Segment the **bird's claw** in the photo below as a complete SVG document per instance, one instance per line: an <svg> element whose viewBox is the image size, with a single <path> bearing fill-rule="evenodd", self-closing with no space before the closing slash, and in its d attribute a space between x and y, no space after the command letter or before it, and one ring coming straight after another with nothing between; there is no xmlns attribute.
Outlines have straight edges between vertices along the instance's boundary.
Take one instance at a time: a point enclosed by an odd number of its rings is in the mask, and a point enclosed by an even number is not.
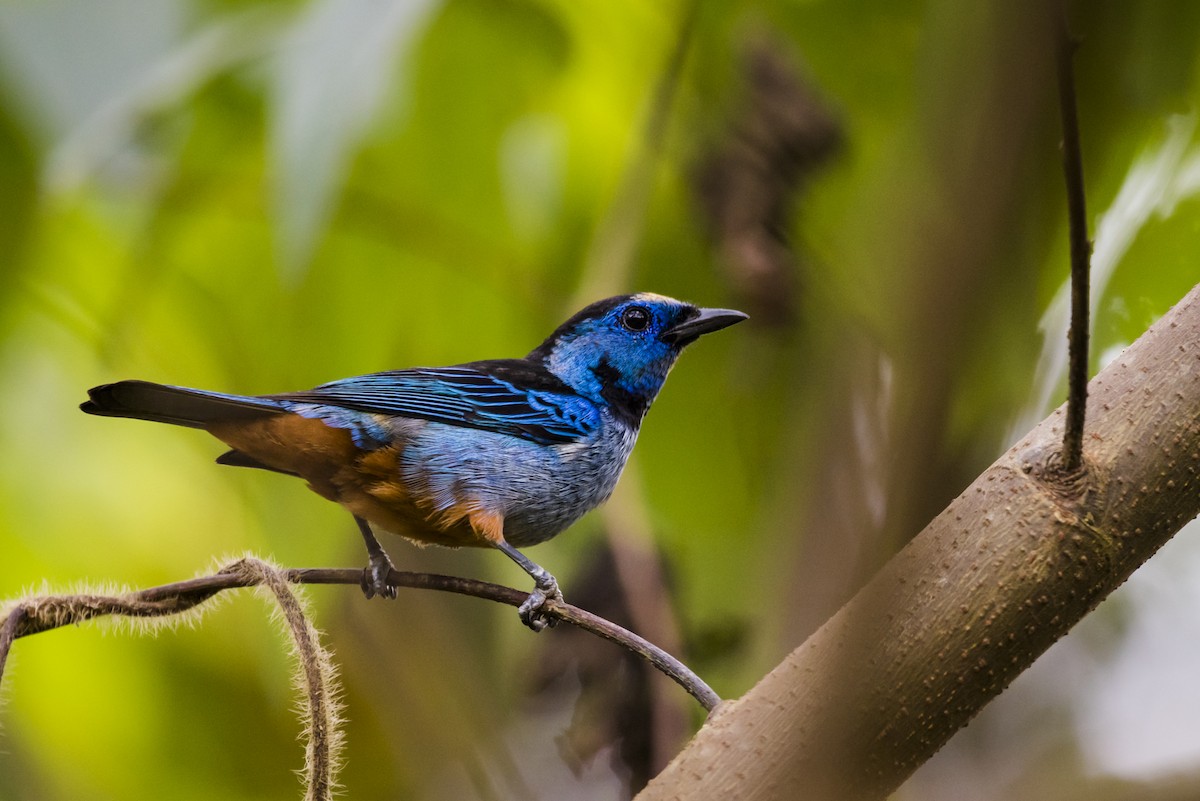
<svg viewBox="0 0 1200 801"><path fill-rule="evenodd" d="M367 566L363 568L363 573L360 585L364 595L368 600L377 595L389 599L395 599L397 595L397 587L389 582L390 574L394 567L387 555L381 551L377 554L371 555Z"/></svg>
<svg viewBox="0 0 1200 801"><path fill-rule="evenodd" d="M551 616L543 611L543 607L548 601L555 602L563 602L563 596L558 587L557 582L552 575L547 573L535 578L536 583L535 588L518 608L518 612L522 623L535 632L539 632L546 628L553 628L558 622L558 618Z"/></svg>

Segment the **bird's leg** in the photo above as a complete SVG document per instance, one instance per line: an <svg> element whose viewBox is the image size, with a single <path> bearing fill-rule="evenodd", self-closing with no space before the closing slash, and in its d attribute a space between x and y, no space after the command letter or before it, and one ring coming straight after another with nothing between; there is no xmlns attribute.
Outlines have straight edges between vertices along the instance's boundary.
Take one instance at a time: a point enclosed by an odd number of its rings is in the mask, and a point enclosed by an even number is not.
<svg viewBox="0 0 1200 801"><path fill-rule="evenodd" d="M562 601L563 596L553 575L524 555L502 538L490 542L515 562L534 579L535 588L521 605L518 610L522 622L535 632L539 632L548 626L552 627L557 624L557 619L549 616L540 610L548 600Z"/></svg>
<svg viewBox="0 0 1200 801"><path fill-rule="evenodd" d="M362 534L368 554L368 565L364 567L361 587L365 597L369 599L377 595L390 599L397 598L397 588L388 582L389 574L395 568L386 552L373 533L368 522L355 514L354 518Z"/></svg>
<svg viewBox="0 0 1200 801"><path fill-rule="evenodd" d="M506 541L504 534L504 517L500 514L477 508L468 512L470 524L481 539L504 553L534 579L535 587L518 609L522 623L537 633L558 621L544 613L541 609L548 600L561 601L563 597L556 580L549 572L535 563Z"/></svg>

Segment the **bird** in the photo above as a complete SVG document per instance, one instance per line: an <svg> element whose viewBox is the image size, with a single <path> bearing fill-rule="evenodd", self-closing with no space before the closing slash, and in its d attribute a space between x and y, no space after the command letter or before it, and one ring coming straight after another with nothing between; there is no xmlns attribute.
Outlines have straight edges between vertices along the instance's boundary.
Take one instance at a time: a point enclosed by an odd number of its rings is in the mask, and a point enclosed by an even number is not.
<svg viewBox="0 0 1200 801"><path fill-rule="evenodd" d="M419 367L379 372L333 381L304 391L267 395L237 395L127 379L91 388L80 410L93 415L139 419L206 430L231 449L216 458L218 464L263 469L302 478L316 494L344 506L354 517L368 551L361 586L366 597L396 598L396 588L387 581L394 564L374 534L376 528L398 534L419 545L496 548L533 578L534 589L518 609L521 621L536 632L554 623L542 606L563 598L555 577L519 550L551 539L610 496L634 446L644 418L683 349L703 335L741 322L749 316L733 309L704 308L651 292L613 296L590 304L564 322L525 357L484 360L443 367Z"/></svg>

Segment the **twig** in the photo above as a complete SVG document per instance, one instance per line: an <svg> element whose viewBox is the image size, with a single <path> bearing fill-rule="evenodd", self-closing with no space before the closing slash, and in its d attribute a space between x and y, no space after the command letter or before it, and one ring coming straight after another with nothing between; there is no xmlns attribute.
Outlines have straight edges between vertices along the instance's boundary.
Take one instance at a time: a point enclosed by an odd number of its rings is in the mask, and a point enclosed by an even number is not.
<svg viewBox="0 0 1200 801"><path fill-rule="evenodd" d="M0 628L0 680L9 648L15 639L101 616L116 614L139 617L155 617L183 612L206 601L221 591L255 585L262 581L231 570L233 566L215 574L163 585L119 596L87 595L44 596L20 602L11 610ZM616 643L645 659L681 686L710 712L722 700L695 673L669 654L643 638L609 621L566 603L548 602L543 609L547 614ZM527 593L493 583L436 574L392 571L388 580L398 587L436 590L473 596L517 607L527 598ZM331 568L300 568L285 570L287 581L297 584L336 584L360 586L362 570Z"/></svg>
<svg viewBox="0 0 1200 801"><path fill-rule="evenodd" d="M1056 18L1055 45L1058 84L1063 137L1062 154L1067 193L1071 268L1071 319L1068 337L1069 345L1068 395L1063 447L1063 469L1070 474L1082 467L1083 432L1086 412L1089 340L1089 264L1091 245L1088 235L1081 151L1072 58L1076 43L1068 31L1065 7L1060 4Z"/></svg>

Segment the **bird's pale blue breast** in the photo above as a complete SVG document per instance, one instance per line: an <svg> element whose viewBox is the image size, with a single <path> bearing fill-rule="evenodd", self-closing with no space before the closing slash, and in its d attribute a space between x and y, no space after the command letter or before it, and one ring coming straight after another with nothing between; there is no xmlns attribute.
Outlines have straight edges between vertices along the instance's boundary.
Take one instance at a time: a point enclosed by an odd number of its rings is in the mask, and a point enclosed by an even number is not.
<svg viewBox="0 0 1200 801"><path fill-rule="evenodd" d="M607 410L598 410L598 423L588 436L571 443L544 445L494 432L425 421L394 419L394 435L406 442L399 456L400 477L413 497L426 499L433 513L474 506L505 518L505 538L517 548L535 544L555 536L611 495L636 440L637 432L616 420Z"/></svg>

